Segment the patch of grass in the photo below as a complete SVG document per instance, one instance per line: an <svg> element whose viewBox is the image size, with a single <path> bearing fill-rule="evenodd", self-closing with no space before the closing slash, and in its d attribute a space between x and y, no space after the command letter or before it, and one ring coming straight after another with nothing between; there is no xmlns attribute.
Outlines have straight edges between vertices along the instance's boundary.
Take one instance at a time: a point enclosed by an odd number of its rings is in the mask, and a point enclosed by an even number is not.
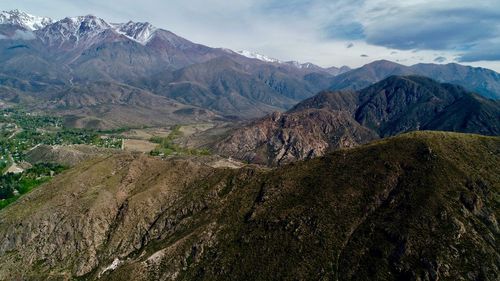
<svg viewBox="0 0 500 281"><path fill-rule="evenodd" d="M191 148L183 147L175 143L175 140L183 136L180 125L173 126L170 134L166 137L162 137L156 136L151 138L150 141L159 144L157 148L150 152L150 155L155 156L187 155L199 156L204 155L209 155L212 153L207 149L195 149Z"/></svg>

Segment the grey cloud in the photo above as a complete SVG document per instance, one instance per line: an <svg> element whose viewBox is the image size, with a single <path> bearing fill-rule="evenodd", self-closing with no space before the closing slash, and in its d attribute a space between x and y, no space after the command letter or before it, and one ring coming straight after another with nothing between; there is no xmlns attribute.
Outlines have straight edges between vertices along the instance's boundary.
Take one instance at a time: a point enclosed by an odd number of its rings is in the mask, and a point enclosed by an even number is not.
<svg viewBox="0 0 500 281"><path fill-rule="evenodd" d="M36 36L30 31L20 30L16 30L13 35L8 35L0 34L0 40L8 40L6 39L15 40L32 40L36 39Z"/></svg>
<svg viewBox="0 0 500 281"><path fill-rule="evenodd" d="M487 61L496 61L500 60L500 38L496 40L487 40L471 48L466 52L458 56L457 60L460 62L464 62Z"/></svg>
<svg viewBox="0 0 500 281"><path fill-rule="evenodd" d="M376 7L366 13L372 17L363 24L366 43L402 50L437 50L461 52L460 61L469 62L480 60L499 60L500 48L495 48L487 41L500 39L500 6L492 0L481 0L468 3L437 1L433 3L423 3L415 5L399 6L383 9Z"/></svg>
<svg viewBox="0 0 500 281"><path fill-rule="evenodd" d="M461 9L442 9L431 11L422 10L411 14L379 21L378 23L365 28L366 39L368 43L399 49L407 50L412 49L432 49L436 50L451 49L467 49L471 43L486 38L490 38L500 36L499 24L500 12L471 9L466 13Z"/></svg>
<svg viewBox="0 0 500 281"><path fill-rule="evenodd" d="M437 57L434 59L434 62L442 63L447 61L447 59L445 57L441 56Z"/></svg>
<svg viewBox="0 0 500 281"><path fill-rule="evenodd" d="M32 40L36 39L36 36L32 33L34 32L21 30L16 30L13 36L12 35L12 39L21 40Z"/></svg>
<svg viewBox="0 0 500 281"><path fill-rule="evenodd" d="M339 23L332 25L330 25L324 29L327 37L333 39L344 39L351 40L362 39L364 36L364 28L361 24L356 22L350 23Z"/></svg>

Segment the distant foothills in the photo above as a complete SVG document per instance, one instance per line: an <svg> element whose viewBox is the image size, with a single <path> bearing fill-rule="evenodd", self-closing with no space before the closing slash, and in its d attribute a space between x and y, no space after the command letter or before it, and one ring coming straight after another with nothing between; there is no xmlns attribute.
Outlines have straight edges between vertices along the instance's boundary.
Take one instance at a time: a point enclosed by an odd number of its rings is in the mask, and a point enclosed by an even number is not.
<svg viewBox="0 0 500 281"><path fill-rule="evenodd" d="M34 16L16 10L0 13L0 98L5 104L21 105L29 109L53 113L64 117L67 126L106 129L127 126L152 126L183 123L195 123L201 120L242 120L262 117L272 112L289 110L298 103L325 90L360 90L393 75L423 75L440 82L452 83L461 86L466 90L492 100L500 100L500 74L491 70L454 64L419 64L407 66L388 61L376 61L356 69L345 67L324 68L310 63L284 62L246 51L234 51L223 48L213 48L191 42L169 31L155 27L148 23L111 23L92 15L56 20Z"/></svg>

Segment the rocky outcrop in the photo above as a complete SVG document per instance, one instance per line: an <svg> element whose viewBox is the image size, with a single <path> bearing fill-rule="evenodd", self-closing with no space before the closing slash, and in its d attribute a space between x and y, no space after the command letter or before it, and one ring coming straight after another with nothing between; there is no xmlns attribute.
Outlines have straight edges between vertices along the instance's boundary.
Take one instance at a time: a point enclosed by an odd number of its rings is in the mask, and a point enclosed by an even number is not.
<svg viewBox="0 0 500 281"><path fill-rule="evenodd" d="M289 113L275 113L248 126L238 129L222 142L217 143L214 149L220 153L254 163L270 165L280 165L297 160L308 159L323 155L327 152L336 149L352 147L379 138L374 132L359 125L347 112L318 109L313 109Z"/></svg>

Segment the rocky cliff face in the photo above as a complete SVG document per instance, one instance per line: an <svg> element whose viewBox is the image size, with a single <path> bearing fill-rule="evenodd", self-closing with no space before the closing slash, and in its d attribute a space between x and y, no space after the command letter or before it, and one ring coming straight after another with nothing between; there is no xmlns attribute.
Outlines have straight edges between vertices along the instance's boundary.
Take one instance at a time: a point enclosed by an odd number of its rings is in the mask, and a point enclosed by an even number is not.
<svg viewBox="0 0 500 281"><path fill-rule="evenodd" d="M214 149L227 155L253 163L269 165L280 165L298 160L308 159L319 156L336 149L353 147L378 138L376 133L360 125L347 112L341 111L333 111L321 109L310 109L289 113L275 113L254 123L233 132L229 137L215 145Z"/></svg>
<svg viewBox="0 0 500 281"><path fill-rule="evenodd" d="M75 278L90 280L265 280L273 279L332 280L498 280L500 254L498 250L498 206L495 202L500 188L499 167L500 143L499 138L436 132L422 132L403 135L353 149L337 151L326 156L270 170L263 170L251 166L240 169L218 169L182 159L165 161L144 156L116 155L91 161L67 171L0 212L0 280L70 280Z"/></svg>

